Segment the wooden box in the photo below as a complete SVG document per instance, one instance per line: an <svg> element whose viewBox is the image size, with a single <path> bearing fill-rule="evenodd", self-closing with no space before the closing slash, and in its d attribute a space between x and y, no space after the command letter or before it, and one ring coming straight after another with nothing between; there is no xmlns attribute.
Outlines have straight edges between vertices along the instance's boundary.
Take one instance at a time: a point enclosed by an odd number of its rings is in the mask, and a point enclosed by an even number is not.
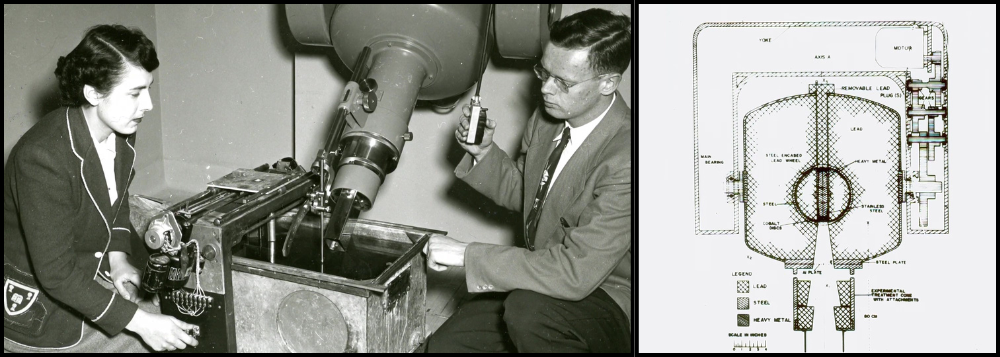
<svg viewBox="0 0 1000 357"><path fill-rule="evenodd" d="M403 353L413 352L425 339L425 301L427 277L422 249L432 233L447 234L442 232L367 220L356 220L352 241L354 252L367 252L378 259L361 256L362 262L382 265L366 272L378 276L371 279L361 280L254 260L234 257L232 267L233 295L237 352L259 352L334 353L346 352Z"/></svg>

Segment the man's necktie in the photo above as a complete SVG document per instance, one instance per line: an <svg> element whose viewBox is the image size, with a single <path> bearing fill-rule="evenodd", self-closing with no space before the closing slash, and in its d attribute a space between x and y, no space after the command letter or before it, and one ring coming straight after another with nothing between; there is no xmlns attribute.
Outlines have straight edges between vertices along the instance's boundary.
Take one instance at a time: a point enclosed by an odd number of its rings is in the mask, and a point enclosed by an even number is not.
<svg viewBox="0 0 1000 357"><path fill-rule="evenodd" d="M560 160L562 153L570 139L570 130L567 126L563 131L562 136L559 143L551 154L542 176L541 182L538 189L527 219L525 223L525 231L526 245L528 249L534 251L535 236L541 209L543 205L551 184L551 179Z"/></svg>

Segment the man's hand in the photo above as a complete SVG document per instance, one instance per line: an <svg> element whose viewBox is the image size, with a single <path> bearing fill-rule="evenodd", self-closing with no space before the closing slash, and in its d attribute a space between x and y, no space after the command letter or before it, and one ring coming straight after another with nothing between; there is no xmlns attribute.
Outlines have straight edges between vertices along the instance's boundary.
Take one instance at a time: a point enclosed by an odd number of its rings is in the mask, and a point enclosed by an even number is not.
<svg viewBox="0 0 1000 357"><path fill-rule="evenodd" d="M491 119L487 119L487 123L485 128L478 128L484 132L481 145L468 145L465 141L469 132L470 125L471 105L466 105L463 109L463 115L461 119L459 127L456 129L455 134L458 143L478 161L482 161L488 152L493 142L493 137L497 123Z"/></svg>
<svg viewBox="0 0 1000 357"><path fill-rule="evenodd" d="M443 235L433 235L425 246L423 251L427 256L428 266L435 271L443 271L450 267L465 267L465 254L468 244Z"/></svg>
<svg viewBox="0 0 1000 357"><path fill-rule="evenodd" d="M122 252L109 252L108 255L111 269L110 273L112 281L118 293L127 300L138 303L139 298L138 287L141 283L141 276L138 270L128 263L126 254Z"/></svg>

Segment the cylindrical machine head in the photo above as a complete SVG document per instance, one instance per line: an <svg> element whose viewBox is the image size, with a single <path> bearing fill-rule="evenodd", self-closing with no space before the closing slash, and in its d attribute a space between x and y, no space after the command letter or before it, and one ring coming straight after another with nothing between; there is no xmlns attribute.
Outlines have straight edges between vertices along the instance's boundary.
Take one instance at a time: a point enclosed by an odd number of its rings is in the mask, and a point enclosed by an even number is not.
<svg viewBox="0 0 1000 357"><path fill-rule="evenodd" d="M417 98L423 100L434 100L452 97L469 90L478 80L479 70L485 68L479 55L488 44L482 41L489 14L489 4L340 4L336 5L286 5L287 16L292 33L299 42L310 45L334 47L338 55L345 64L353 64L364 46L372 47L374 59L380 51L390 48L401 48L422 59L427 73ZM548 26L560 17L562 5L536 4L532 5L498 5L496 13L496 41L502 55L513 58L537 58L548 39Z"/></svg>
<svg viewBox="0 0 1000 357"><path fill-rule="evenodd" d="M551 25L561 18L562 4L497 4L495 26L497 49L504 58L531 59L536 59L541 57L544 47L549 41L549 30Z"/></svg>

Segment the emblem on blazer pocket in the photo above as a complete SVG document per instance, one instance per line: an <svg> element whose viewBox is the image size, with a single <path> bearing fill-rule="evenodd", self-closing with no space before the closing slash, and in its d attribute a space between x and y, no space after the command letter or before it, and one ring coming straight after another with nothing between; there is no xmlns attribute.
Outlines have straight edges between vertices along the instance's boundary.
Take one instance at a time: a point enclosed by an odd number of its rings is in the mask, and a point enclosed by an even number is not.
<svg viewBox="0 0 1000 357"><path fill-rule="evenodd" d="M5 312L11 316L16 316L24 314L35 302L39 293L38 289L34 289L11 280L7 279L4 284L5 298Z"/></svg>
<svg viewBox="0 0 1000 357"><path fill-rule="evenodd" d="M20 333L35 337L40 335L50 315L49 306L52 302L47 302L46 297L35 287L30 282L34 280L30 276L5 263L4 290L4 327Z"/></svg>

